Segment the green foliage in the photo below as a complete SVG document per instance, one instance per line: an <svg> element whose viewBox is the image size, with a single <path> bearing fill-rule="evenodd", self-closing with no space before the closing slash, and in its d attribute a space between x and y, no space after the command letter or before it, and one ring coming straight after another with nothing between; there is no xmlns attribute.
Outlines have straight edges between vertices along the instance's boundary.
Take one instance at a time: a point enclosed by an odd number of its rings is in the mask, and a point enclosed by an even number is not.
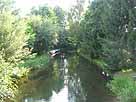
<svg viewBox="0 0 136 102"><path fill-rule="evenodd" d="M97 0L99 1L94 1L89 7L88 11L87 11L83 20L81 21L82 33L80 39L84 42L81 42L81 48L83 47L83 49L81 49L81 53L83 52L84 54L85 52L92 58L97 58L101 55L102 49L101 50L102 44L101 39L105 38L106 33L104 27L105 29L105 24L107 19L106 16L107 15L108 17L107 11L106 11L108 8L106 4L105 4L103 0Z"/></svg>
<svg viewBox="0 0 136 102"><path fill-rule="evenodd" d="M37 15L35 16L39 15L46 18L46 17L49 18L54 16L54 13L52 9L46 5L42 5L38 7L39 8L33 7L31 10L31 14L33 15Z"/></svg>
<svg viewBox="0 0 136 102"><path fill-rule="evenodd" d="M28 29L31 34L29 35L35 35L35 40L31 39L32 43L34 40L34 49L33 52L35 52L39 54L41 54L45 52L49 51L49 50L54 48L57 47L59 36L63 33L64 29L64 11L60 8L57 7L53 9L45 5L41 6L40 6L36 9L37 8L33 8L31 12L32 14L30 15L30 19L31 21L29 25L30 25L30 29Z"/></svg>
<svg viewBox="0 0 136 102"><path fill-rule="evenodd" d="M12 58L12 57L17 55L21 50L22 48L25 44L26 38L27 38L25 34L25 28L26 30L25 22L24 20L20 20L18 19L13 15L12 14L9 10L8 12L1 13L0 16L1 20L0 18L0 51L2 52L3 56L3 58L7 59Z"/></svg>
<svg viewBox="0 0 136 102"><path fill-rule="evenodd" d="M20 62L19 67L32 68L37 68L35 69L44 68L48 65L49 60L49 56L48 55L44 55L38 56L34 54L32 55L31 55L25 60Z"/></svg>
<svg viewBox="0 0 136 102"><path fill-rule="evenodd" d="M14 94L15 90L15 83L14 86L10 76L12 71L12 66L8 63L7 63L2 60L1 59L0 68L0 73L1 71L0 76L1 76L0 79L0 101L2 101L3 102L3 101L5 97L10 97L8 98L14 97L15 92Z"/></svg>
<svg viewBox="0 0 136 102"><path fill-rule="evenodd" d="M108 64L103 61L104 60L97 59L93 59L93 61L92 62L97 65L105 71L107 71L108 73L109 69L108 71L109 66L107 65Z"/></svg>
<svg viewBox="0 0 136 102"><path fill-rule="evenodd" d="M27 24L27 27L26 32L28 36L27 45L26 47L31 48L35 47L34 46L35 38L36 35L33 30L32 26L33 18L29 19L29 20Z"/></svg>
<svg viewBox="0 0 136 102"><path fill-rule="evenodd" d="M67 33L68 31L67 37L65 42L67 42L67 45L65 45L69 48L66 50L77 50L78 46L79 47L81 41L80 37L82 36L80 36L82 31L81 30L80 22L82 17L82 15L84 11L84 6L85 0L77 0L76 2L77 4L72 7L67 14Z"/></svg>
<svg viewBox="0 0 136 102"><path fill-rule="evenodd" d="M54 25L51 19L47 19L47 20L42 19L41 22L37 22L36 26L35 24L34 27L35 25L34 31L36 34L36 39L34 47L34 50L36 50L36 52L41 53L46 52L50 49L54 47L53 46L57 43L57 33L59 29L59 28L55 23Z"/></svg>
<svg viewBox="0 0 136 102"><path fill-rule="evenodd" d="M112 92L116 95L117 95L117 96L119 100L119 102L135 102L136 100L136 82L132 79L128 77L120 77L122 76L118 77L120 76L116 77L115 76L114 80L112 80L108 86L110 89L111 87Z"/></svg>
<svg viewBox="0 0 136 102"><path fill-rule="evenodd" d="M17 91L17 78L19 78L23 76L23 75L27 73L26 70L27 69L24 69L16 67L17 60L22 58L22 54L23 54L22 48L26 43L27 38L26 31L26 23L25 19L20 19L16 14L15 16L12 10L13 10L13 1L11 0L1 0L0 3L0 40L0 101L3 102L7 99L12 98L14 97Z"/></svg>
<svg viewBox="0 0 136 102"><path fill-rule="evenodd" d="M0 101L2 102L6 102L3 100L9 99L13 99L16 94L18 90L17 87L18 89L18 80L16 79L23 77L27 75L28 71L27 69L15 67L17 66L14 64L9 63L4 61L1 56L0 61Z"/></svg>
<svg viewBox="0 0 136 102"><path fill-rule="evenodd" d="M129 68L135 67L135 45L136 47L135 39L134 35L135 31L134 29L136 24L134 18L136 14L135 10L134 12L135 6L134 7L135 2L134 1L124 0L116 0L112 1L106 0L94 0L90 5L87 12L86 13L80 24L81 27L79 40L80 42L80 53L85 56L87 56L91 59L102 59L106 64L107 62L108 66L114 70L119 70L126 67Z"/></svg>
<svg viewBox="0 0 136 102"><path fill-rule="evenodd" d="M53 10L57 20L57 23L62 27L66 26L65 25L65 13L62 8L61 8L57 6L57 8L56 6Z"/></svg>

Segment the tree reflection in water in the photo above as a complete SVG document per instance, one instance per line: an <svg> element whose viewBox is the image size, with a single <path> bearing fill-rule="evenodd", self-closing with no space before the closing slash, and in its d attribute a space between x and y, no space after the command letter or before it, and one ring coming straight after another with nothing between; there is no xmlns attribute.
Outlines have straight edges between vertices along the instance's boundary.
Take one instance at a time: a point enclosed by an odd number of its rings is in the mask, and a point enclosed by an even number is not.
<svg viewBox="0 0 136 102"><path fill-rule="evenodd" d="M24 86L21 90L21 95L19 96L23 96L19 99L21 100L17 99L17 102L113 102L113 97L107 94L109 94L105 86L105 82L102 78L101 73L97 67L93 65L91 65L86 61L85 60L80 58L77 56L73 56L66 59L55 59L52 65L53 70L52 75L47 78L43 76L43 78L42 79L32 80Z"/></svg>

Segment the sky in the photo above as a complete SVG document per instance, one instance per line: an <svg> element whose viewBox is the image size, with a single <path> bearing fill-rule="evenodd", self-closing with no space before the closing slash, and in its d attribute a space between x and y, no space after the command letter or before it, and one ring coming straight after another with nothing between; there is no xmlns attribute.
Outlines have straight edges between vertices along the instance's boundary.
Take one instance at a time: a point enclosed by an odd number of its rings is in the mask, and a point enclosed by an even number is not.
<svg viewBox="0 0 136 102"><path fill-rule="evenodd" d="M57 5L61 7L65 10L67 10L73 5L74 5L76 0L15 0L16 4L15 2L16 8L20 8L23 14L24 13L28 13L33 6L44 5L42 4L47 4L52 7L56 6Z"/></svg>
<svg viewBox="0 0 136 102"><path fill-rule="evenodd" d="M26 14L29 13L30 9L34 6L38 7L36 6L40 5L47 4L52 7L53 7L57 5L64 9L65 10L67 10L72 6L76 4L76 1L75 3L76 0L15 0L16 3L15 4L16 8L20 8L22 13L22 14Z"/></svg>

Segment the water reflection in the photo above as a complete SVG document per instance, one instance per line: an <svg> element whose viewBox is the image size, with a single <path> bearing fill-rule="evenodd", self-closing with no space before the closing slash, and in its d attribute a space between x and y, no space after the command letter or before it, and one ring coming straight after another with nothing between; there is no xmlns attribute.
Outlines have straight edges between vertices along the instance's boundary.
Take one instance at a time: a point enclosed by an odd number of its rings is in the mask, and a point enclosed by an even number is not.
<svg viewBox="0 0 136 102"><path fill-rule="evenodd" d="M72 56L74 57L70 57L67 59L58 59L54 61L52 65L53 69L52 76L47 78L46 77L38 80L31 80L30 82L23 86L22 90L20 92L20 98L19 96L16 102L113 102L113 98L110 94L109 96L109 92L105 87L105 81L103 80L99 71L94 65L91 65L86 61L76 56Z"/></svg>
<svg viewBox="0 0 136 102"><path fill-rule="evenodd" d="M50 102L68 102L68 88L65 84L64 88L61 89L59 93L53 92L53 94L51 98Z"/></svg>
<svg viewBox="0 0 136 102"><path fill-rule="evenodd" d="M86 62L82 59L80 59L80 62L82 62L85 64L79 63L77 72L76 72L81 81L81 86L83 89L85 93L83 94L87 95L84 97L86 98L85 102L113 102L113 97L110 95L108 94L110 94L108 89L106 87L106 82L101 75L101 71L94 65L89 65L89 64L86 60Z"/></svg>

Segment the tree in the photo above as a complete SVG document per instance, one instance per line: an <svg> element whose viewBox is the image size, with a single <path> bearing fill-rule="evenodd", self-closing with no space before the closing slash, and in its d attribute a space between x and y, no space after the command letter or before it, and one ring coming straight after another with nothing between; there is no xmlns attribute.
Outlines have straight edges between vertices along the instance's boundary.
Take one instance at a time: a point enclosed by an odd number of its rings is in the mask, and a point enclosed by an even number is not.
<svg viewBox="0 0 136 102"><path fill-rule="evenodd" d="M53 10L55 14L55 15L57 18L57 22L63 29L65 26L65 22L66 24L65 19L65 13L62 8L61 8L57 6L53 9Z"/></svg>
<svg viewBox="0 0 136 102"><path fill-rule="evenodd" d="M85 15L85 16L81 22L81 24L82 28L80 32L82 32L81 35L80 39L82 42L81 41L81 46L80 53L90 58L98 58L102 59L112 68L118 69L126 67L134 67L135 59L134 60L135 52L135 29L134 31L135 25L135 13L136 15L135 8L135 2L132 0L116 0L112 1L108 0L94 0L90 5L88 10Z"/></svg>
<svg viewBox="0 0 136 102"><path fill-rule="evenodd" d="M107 34L105 27L106 29L106 23L108 18L105 16L109 15L107 11L108 6L107 8L106 2L105 2L102 0L99 0L92 2L92 4L90 4L89 8L85 15L84 19L81 21L82 33L80 39L82 40L81 44L81 48L80 50L82 54L85 54L85 56L89 56L91 58L96 58L100 57L102 49L102 38L103 40L106 36L106 32Z"/></svg>
<svg viewBox="0 0 136 102"><path fill-rule="evenodd" d="M68 32L67 37L67 45L70 50L77 49L77 47L78 47L80 43L79 39L81 31L80 33L81 29L80 31L81 28L80 25L80 21L81 21L84 10L84 8L85 0L77 0L76 3L77 4L73 6L67 14L67 18L66 16L67 20L67 27L66 27Z"/></svg>
<svg viewBox="0 0 136 102"><path fill-rule="evenodd" d="M13 5L14 1L12 0L0 0L0 11L3 12L11 10L13 7Z"/></svg>
<svg viewBox="0 0 136 102"><path fill-rule="evenodd" d="M9 9L4 9L4 8L0 10L1 11L0 16L1 20L0 18L0 50L3 56L3 58L7 60L8 59L16 56L20 52L22 48L25 44L27 37L25 33L26 27L26 23L24 19L16 19L18 18L14 15L13 15L11 10ZM9 2L4 1L0 1L3 2L0 4L4 6L3 7L7 8L11 6L12 5L7 3ZM6 4L4 4L5 2Z"/></svg>
<svg viewBox="0 0 136 102"><path fill-rule="evenodd" d="M19 15L14 14L13 11L14 11L12 7L12 0L0 0L0 100L1 102L5 101L5 98L13 98L15 95L16 88L17 88L15 83L14 83L12 78L10 77L13 75L13 71L16 70L21 70L16 67L15 69L16 63L16 62L22 58L23 57L19 57L22 55L22 49L23 47L26 43L27 38L26 31L26 20L21 18L17 17Z"/></svg>
<svg viewBox="0 0 136 102"><path fill-rule="evenodd" d="M60 23L59 20L60 19L56 12L51 8L50 8L45 5L44 6L40 6L39 8L34 10L33 8L31 18L33 18L33 20L32 20L30 25L31 25L33 33L35 33L34 50L32 51L39 53L37 54L41 54L48 51L56 46L58 42L58 33L59 33L61 29L61 25L58 23Z"/></svg>

